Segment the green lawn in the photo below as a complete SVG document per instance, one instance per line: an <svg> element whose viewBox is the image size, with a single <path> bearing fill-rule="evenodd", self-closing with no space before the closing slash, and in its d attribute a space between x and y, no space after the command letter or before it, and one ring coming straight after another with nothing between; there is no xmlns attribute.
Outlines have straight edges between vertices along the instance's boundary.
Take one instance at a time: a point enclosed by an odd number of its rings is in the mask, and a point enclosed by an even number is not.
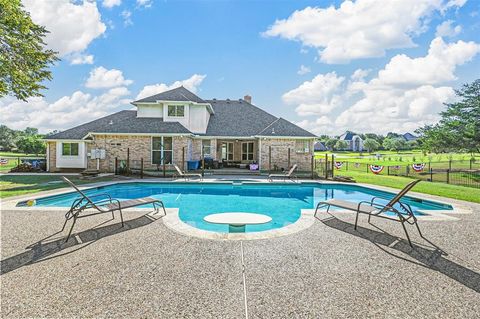
<svg viewBox="0 0 480 319"><path fill-rule="evenodd" d="M422 181L413 188L413 191L417 192L445 197L473 202L480 203L480 189L441 183ZM344 171L340 173L335 172L336 175L349 176L353 177L357 182L389 187L400 189L404 187L409 182L413 180L411 178L403 177L379 175L354 171Z"/></svg>
<svg viewBox="0 0 480 319"><path fill-rule="evenodd" d="M16 176L0 176L0 198L4 198L12 196L34 193L42 191L60 188L69 186L64 182L62 181L61 176L42 175ZM76 184L82 184L102 182L114 180L116 177L104 177L91 180L82 180L75 176L70 176L69 179Z"/></svg>

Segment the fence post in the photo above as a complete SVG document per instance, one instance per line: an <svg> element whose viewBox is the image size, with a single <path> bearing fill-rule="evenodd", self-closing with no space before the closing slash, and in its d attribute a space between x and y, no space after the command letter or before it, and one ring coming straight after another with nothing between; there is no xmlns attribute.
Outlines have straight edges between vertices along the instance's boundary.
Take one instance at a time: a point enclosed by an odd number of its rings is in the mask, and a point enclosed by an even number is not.
<svg viewBox="0 0 480 319"><path fill-rule="evenodd" d="M451 167L452 161L450 158L449 163L449 170L451 170Z"/></svg>
<svg viewBox="0 0 480 319"><path fill-rule="evenodd" d="M165 178L166 176L166 168L165 157L163 157L162 160L163 177Z"/></svg>
<svg viewBox="0 0 480 319"><path fill-rule="evenodd" d="M433 182L433 172L432 168L429 169L430 173L430 181Z"/></svg>
<svg viewBox="0 0 480 319"><path fill-rule="evenodd" d="M114 164L114 175L118 175L118 157L115 157Z"/></svg>
<svg viewBox="0 0 480 319"><path fill-rule="evenodd" d="M17 166L21 165L20 164L20 157L17 157Z"/></svg>
<svg viewBox="0 0 480 319"><path fill-rule="evenodd" d="M202 174L201 172L203 178L204 176L205 163L204 154L203 147L202 145L201 152L201 158Z"/></svg>
<svg viewBox="0 0 480 319"><path fill-rule="evenodd" d="M312 155L311 160L311 178L313 181L314 177L314 155ZM290 147L289 150L290 152Z"/></svg>
<svg viewBox="0 0 480 319"><path fill-rule="evenodd" d="M409 165L406 165L406 176L409 176Z"/></svg>
<svg viewBox="0 0 480 319"><path fill-rule="evenodd" d="M269 161L268 165L270 166L268 166L269 170L269 174L271 171L271 154L272 148L273 147L269 146Z"/></svg>
<svg viewBox="0 0 480 319"><path fill-rule="evenodd" d="M447 181L446 181L448 185L450 181L450 169L447 169L447 174L446 178L447 176Z"/></svg>
<svg viewBox="0 0 480 319"><path fill-rule="evenodd" d="M185 167L185 147L182 147L182 170L186 170Z"/></svg>
<svg viewBox="0 0 480 319"><path fill-rule="evenodd" d="M347 160L346 165L346 171L348 171L348 164L349 162Z"/></svg>
<svg viewBox="0 0 480 319"><path fill-rule="evenodd" d="M332 167L331 165L332 173L332 180L334 176L335 163L334 156L334 154L332 154L332 155Z"/></svg>
<svg viewBox="0 0 480 319"><path fill-rule="evenodd" d="M390 166L387 166L387 174L389 177L390 173Z"/></svg>
<svg viewBox="0 0 480 319"><path fill-rule="evenodd" d="M144 167L143 158L141 158L140 165L141 166L140 169L140 176L142 180L143 178L143 171Z"/></svg>
<svg viewBox="0 0 480 319"><path fill-rule="evenodd" d="M366 172L369 173L369 165L367 162L366 167ZM361 165L361 164L360 163L360 165Z"/></svg>
<svg viewBox="0 0 480 319"><path fill-rule="evenodd" d="M469 166L470 170L472 170L472 166L473 158L471 158L470 161Z"/></svg>
<svg viewBox="0 0 480 319"><path fill-rule="evenodd" d="M431 170L431 161L429 161L428 166L428 170Z"/></svg>
<svg viewBox="0 0 480 319"><path fill-rule="evenodd" d="M288 148L288 158L287 169L290 169L291 160L290 157L290 148Z"/></svg>
<svg viewBox="0 0 480 319"><path fill-rule="evenodd" d="M127 175L129 175L130 171L130 155L129 148L127 148L127 157L126 170Z"/></svg>
<svg viewBox="0 0 480 319"><path fill-rule="evenodd" d="M328 154L325 154L325 179L328 179Z"/></svg>

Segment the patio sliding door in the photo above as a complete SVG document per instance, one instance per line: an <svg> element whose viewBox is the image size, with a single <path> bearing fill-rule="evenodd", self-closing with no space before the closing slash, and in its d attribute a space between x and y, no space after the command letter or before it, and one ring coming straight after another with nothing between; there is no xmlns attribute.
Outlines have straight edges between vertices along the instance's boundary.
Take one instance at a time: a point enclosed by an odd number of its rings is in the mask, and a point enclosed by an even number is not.
<svg viewBox="0 0 480 319"><path fill-rule="evenodd" d="M222 142L221 147L221 156L222 160L233 161L234 157L234 143L232 142Z"/></svg>

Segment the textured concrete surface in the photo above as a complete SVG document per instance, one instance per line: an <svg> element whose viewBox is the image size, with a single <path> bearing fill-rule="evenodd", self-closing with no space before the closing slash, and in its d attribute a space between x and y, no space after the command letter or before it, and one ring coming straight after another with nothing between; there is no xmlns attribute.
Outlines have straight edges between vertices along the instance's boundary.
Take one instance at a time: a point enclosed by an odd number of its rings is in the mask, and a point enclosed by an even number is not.
<svg viewBox="0 0 480 319"><path fill-rule="evenodd" d="M428 242L416 235L414 227L409 228L416 246L412 249L406 242L400 224L374 220L375 226L367 224L365 217L361 218L359 231L353 231L353 214L336 213L335 217L324 214L308 229L289 236L243 242L244 266L240 241L205 240L178 234L164 226L162 220L144 216L144 212L125 212L127 226L121 229L118 219L110 220L108 215L79 220L76 235L67 244L63 243L65 234L55 234L62 226L63 214L55 211L1 211L1 318L37 317L218 318L245 318L245 298L242 271L245 270L246 300L249 318L441 318L478 318L480 310L480 205L471 205L475 213L462 215L457 221L425 221L420 224Z"/></svg>

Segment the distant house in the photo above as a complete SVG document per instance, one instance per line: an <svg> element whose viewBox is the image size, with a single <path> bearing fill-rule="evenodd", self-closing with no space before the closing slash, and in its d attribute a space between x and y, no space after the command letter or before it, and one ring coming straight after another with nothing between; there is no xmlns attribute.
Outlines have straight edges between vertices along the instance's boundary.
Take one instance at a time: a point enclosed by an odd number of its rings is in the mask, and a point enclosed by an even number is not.
<svg viewBox="0 0 480 319"><path fill-rule="evenodd" d="M320 151L326 151L328 150L326 146L323 142L322 142L319 141L314 144L314 150L315 152Z"/></svg>
<svg viewBox="0 0 480 319"><path fill-rule="evenodd" d="M348 145L346 149L343 150L357 151L359 152L363 151L363 140L360 136L355 134L355 133L348 131L347 131L339 137L339 140L343 140L343 141L347 142Z"/></svg>
<svg viewBox="0 0 480 319"><path fill-rule="evenodd" d="M418 139L418 137L413 135L413 134L406 132L408 133L403 134L402 136L407 142L414 141Z"/></svg>

